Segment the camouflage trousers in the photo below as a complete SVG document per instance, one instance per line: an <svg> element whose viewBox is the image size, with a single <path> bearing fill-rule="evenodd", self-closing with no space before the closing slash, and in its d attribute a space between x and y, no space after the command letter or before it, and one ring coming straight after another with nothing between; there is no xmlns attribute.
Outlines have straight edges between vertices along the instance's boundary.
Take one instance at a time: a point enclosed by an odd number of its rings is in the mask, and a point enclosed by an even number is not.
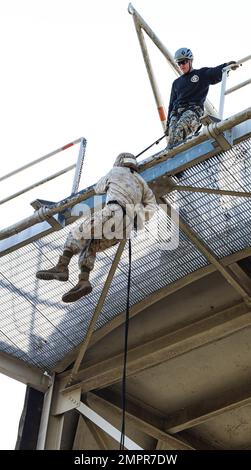
<svg viewBox="0 0 251 470"><path fill-rule="evenodd" d="M171 113L169 124L169 140L168 145L171 146L183 141L191 134L197 130L201 126L200 118L203 114L203 109L199 106L194 106L190 109L183 107L178 108L178 109Z"/></svg>
<svg viewBox="0 0 251 470"><path fill-rule="evenodd" d="M89 217L85 218L82 223L72 229L69 233L64 246L64 250L70 251L73 254L79 254L79 260L78 262L80 270L85 271L91 271L94 267L97 252L103 251L110 247L119 243L124 238L129 235L133 226L127 216L124 215L121 207L117 204L107 204L102 210L95 212Z"/></svg>

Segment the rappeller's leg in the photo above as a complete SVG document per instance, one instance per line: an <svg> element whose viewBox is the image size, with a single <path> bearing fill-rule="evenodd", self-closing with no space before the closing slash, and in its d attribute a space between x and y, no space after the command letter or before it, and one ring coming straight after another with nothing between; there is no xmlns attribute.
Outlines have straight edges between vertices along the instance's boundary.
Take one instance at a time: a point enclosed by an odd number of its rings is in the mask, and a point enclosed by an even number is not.
<svg viewBox="0 0 251 470"><path fill-rule="evenodd" d="M70 291L63 295L62 300L65 302L73 302L88 294L92 291L92 286L89 280L90 272L93 270L96 258L96 253L104 250L118 243L119 241L114 239L110 240L102 239L95 239L91 240L87 240L86 245L83 249L80 254L79 261L80 272L79 277L79 281L76 286L71 289Z"/></svg>
<svg viewBox="0 0 251 470"><path fill-rule="evenodd" d="M64 245L63 254L59 258L58 263L53 268L46 270L41 270L36 273L36 278L44 280L52 280L67 281L69 278L69 271L68 266L73 255L75 254L79 254L87 240L84 240L83 237L90 239L92 235L90 229L88 233L88 228L92 227L93 216L90 218L86 218L81 224L77 225L69 232L68 236Z"/></svg>
<svg viewBox="0 0 251 470"><path fill-rule="evenodd" d="M80 237L78 241L79 245L81 248L79 259L79 269L80 267L79 282L70 291L63 295L62 300L67 303L78 300L92 291L92 286L89 280L90 272L93 270L96 258L96 252L102 251L116 244L120 241L115 238L108 239L106 238L94 238L86 240ZM94 231L94 227L98 227L100 223L103 225L113 217L113 212L111 208L105 207L102 212L97 213L92 217L91 224L92 234L95 235Z"/></svg>
<svg viewBox="0 0 251 470"><path fill-rule="evenodd" d="M73 237L71 232L70 232L65 243L64 248L63 254L59 256L59 259L57 263L54 267L47 270L39 270L36 274L36 278L43 280L50 280L67 281L69 278L69 271L68 267L72 257L74 254L78 254L80 251L80 247L77 241Z"/></svg>
<svg viewBox="0 0 251 470"><path fill-rule="evenodd" d="M87 257L88 261L86 264L80 267L79 281L76 286L75 286L62 296L62 301L67 303L69 302L73 302L88 294L92 291L92 287L89 280L90 271L93 269L95 261L95 257L92 252L93 252L92 246L95 244L96 240L89 239L91 240L82 240L82 248L81 252L80 257L82 256Z"/></svg>

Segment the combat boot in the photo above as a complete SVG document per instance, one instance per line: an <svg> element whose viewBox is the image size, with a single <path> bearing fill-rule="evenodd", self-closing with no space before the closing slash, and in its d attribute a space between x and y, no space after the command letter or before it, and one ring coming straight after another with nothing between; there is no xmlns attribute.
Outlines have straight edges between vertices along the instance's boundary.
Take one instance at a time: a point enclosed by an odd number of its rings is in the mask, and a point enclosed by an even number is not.
<svg viewBox="0 0 251 470"><path fill-rule="evenodd" d="M50 269L46 270L41 270L36 273L36 277L39 279L46 280L50 280L67 281L69 277L69 274L68 265L71 259L63 255L59 257L59 260L56 266Z"/></svg>
<svg viewBox="0 0 251 470"><path fill-rule="evenodd" d="M89 281L89 272L82 272L79 276L79 280L78 284L69 291L63 295L62 300L62 301L67 303L76 301L82 297L89 294L92 290L92 287L90 282Z"/></svg>

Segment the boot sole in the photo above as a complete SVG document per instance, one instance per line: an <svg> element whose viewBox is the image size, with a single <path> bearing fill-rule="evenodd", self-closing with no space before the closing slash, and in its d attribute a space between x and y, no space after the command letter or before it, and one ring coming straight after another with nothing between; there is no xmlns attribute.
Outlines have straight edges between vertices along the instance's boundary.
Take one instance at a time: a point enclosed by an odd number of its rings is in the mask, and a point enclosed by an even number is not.
<svg viewBox="0 0 251 470"><path fill-rule="evenodd" d="M43 272L39 272L35 274L38 279L45 280L53 280L64 281L68 281L69 275L65 273L54 273L56 274Z"/></svg>
<svg viewBox="0 0 251 470"><path fill-rule="evenodd" d="M63 295L62 300L63 302L67 303L74 302L87 295L91 293L92 289L91 285L90 287L86 288L83 289L76 292L70 293L70 292Z"/></svg>

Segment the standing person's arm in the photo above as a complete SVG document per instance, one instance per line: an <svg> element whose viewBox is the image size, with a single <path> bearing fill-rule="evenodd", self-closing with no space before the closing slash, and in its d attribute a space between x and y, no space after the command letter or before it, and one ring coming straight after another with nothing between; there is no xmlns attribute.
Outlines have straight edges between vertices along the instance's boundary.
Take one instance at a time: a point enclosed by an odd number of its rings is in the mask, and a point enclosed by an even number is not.
<svg viewBox="0 0 251 470"><path fill-rule="evenodd" d="M219 83L222 79L222 72L224 68L225 67L229 64L225 63L218 66L210 68L205 68L204 71L205 76L207 79L209 84L211 84L211 85Z"/></svg>

